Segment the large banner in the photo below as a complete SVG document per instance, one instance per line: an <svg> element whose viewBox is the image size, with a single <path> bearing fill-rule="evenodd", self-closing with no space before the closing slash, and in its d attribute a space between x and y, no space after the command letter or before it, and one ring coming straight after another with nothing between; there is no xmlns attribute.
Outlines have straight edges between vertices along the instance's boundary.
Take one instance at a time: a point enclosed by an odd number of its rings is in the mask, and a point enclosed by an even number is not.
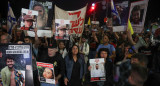
<svg viewBox="0 0 160 86"><path fill-rule="evenodd" d="M113 23L112 21L113 27L113 32L117 32L124 31L126 30L126 26L128 21L129 9L129 7L128 2L129 4L128 0L121 0L114 3L113 4L113 0L112 0L111 4L112 8L111 6L112 10L112 17Z"/></svg>
<svg viewBox="0 0 160 86"><path fill-rule="evenodd" d="M135 33L141 33L144 27L145 18L148 4L148 0L140 0L142 1L132 2L130 7L129 18L131 22L133 29Z"/></svg>
<svg viewBox="0 0 160 86"><path fill-rule="evenodd" d="M10 86L11 84L15 86L34 86L33 79L32 62L32 55L31 51L32 47L30 44L14 44L11 43L7 44L0 44L0 83L3 83L3 86Z"/></svg>
<svg viewBox="0 0 160 86"><path fill-rule="evenodd" d="M55 7L55 19L59 19L70 20L70 34L77 34L75 35L80 36L81 35L83 31L85 18L87 5L86 6L78 10L72 11L66 11L56 6Z"/></svg>

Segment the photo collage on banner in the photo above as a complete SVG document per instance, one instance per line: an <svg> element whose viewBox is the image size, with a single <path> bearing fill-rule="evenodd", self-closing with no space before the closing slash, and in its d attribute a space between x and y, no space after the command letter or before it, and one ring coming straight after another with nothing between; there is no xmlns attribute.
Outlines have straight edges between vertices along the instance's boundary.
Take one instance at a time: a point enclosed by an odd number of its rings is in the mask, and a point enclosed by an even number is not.
<svg viewBox="0 0 160 86"><path fill-rule="evenodd" d="M0 83L3 83L3 86L9 86L11 84L15 84L15 86L34 86L33 79L32 62L31 49L31 45L29 44L15 44L9 43L11 44L0 44ZM12 70L14 71L9 71Z"/></svg>
<svg viewBox="0 0 160 86"><path fill-rule="evenodd" d="M53 84L55 84L55 80L54 69L53 64L46 63L38 62L37 61L37 66L38 72L40 76L40 82L48 83Z"/></svg>
<svg viewBox="0 0 160 86"><path fill-rule="evenodd" d="M113 1L112 3L111 7L112 5L111 9L112 7L112 20L113 28L113 32L117 32L124 31L126 30L126 26L128 21L129 9L129 4L128 0L121 0L114 3Z"/></svg>
<svg viewBox="0 0 160 86"><path fill-rule="evenodd" d="M56 33L55 34L55 39L60 40L69 40L69 32L70 24L70 20L56 19L55 22Z"/></svg>
<svg viewBox="0 0 160 86"><path fill-rule="evenodd" d="M22 8L21 13L22 13L21 16L22 19L21 20L20 29L23 30L28 30L33 31L36 26L37 22L38 11L29 10L29 9Z"/></svg>
<svg viewBox="0 0 160 86"><path fill-rule="evenodd" d="M129 18L132 25L133 29L135 33L141 33L144 28L144 25L146 13L148 4L148 0L140 0L142 1L132 2L130 7Z"/></svg>
<svg viewBox="0 0 160 86"><path fill-rule="evenodd" d="M104 62L104 58L100 58L98 59L90 59L89 61L91 68L91 73L90 71L91 75L91 82L98 81L105 81L106 79L105 80L105 75Z"/></svg>
<svg viewBox="0 0 160 86"><path fill-rule="evenodd" d="M38 31L37 32L38 37L42 37L46 36L47 37L51 37L51 30L53 26L52 27L53 14L54 16L53 11L53 0L31 0L30 5L29 9L30 8L32 10L38 11L37 23L36 26ZM32 37L34 37L35 34L33 32L29 31L27 33Z"/></svg>

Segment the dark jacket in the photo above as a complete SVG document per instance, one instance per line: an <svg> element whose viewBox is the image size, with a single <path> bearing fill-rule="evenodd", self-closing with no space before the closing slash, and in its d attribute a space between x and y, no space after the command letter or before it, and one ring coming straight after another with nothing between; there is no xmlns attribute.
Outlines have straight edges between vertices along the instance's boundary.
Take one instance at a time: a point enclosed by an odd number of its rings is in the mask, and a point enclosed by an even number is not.
<svg viewBox="0 0 160 86"><path fill-rule="evenodd" d="M71 58L68 56L66 56L65 59L65 64L66 70L65 77L69 78L67 79L70 80L71 78L73 68L74 62L73 58ZM84 74L84 59L80 57L79 56L78 61L80 64L81 65L80 70L80 78L81 80Z"/></svg>
<svg viewBox="0 0 160 86"><path fill-rule="evenodd" d="M44 57L40 59L39 58L39 62L42 62L49 63L53 64L56 78L58 74L59 76L59 74L63 75L65 71L65 68L64 59L63 59L61 54L57 52L55 56L53 57L51 57L47 56L49 57Z"/></svg>
<svg viewBox="0 0 160 86"><path fill-rule="evenodd" d="M111 59L107 58L106 57L105 68L106 76L105 74L106 77L106 81L104 82L104 86L113 86L113 63Z"/></svg>

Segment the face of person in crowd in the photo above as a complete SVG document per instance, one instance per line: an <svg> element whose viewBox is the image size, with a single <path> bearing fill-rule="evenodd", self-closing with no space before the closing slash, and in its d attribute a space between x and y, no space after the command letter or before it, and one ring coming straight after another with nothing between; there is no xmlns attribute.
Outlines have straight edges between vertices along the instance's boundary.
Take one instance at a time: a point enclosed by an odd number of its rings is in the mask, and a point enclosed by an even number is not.
<svg viewBox="0 0 160 86"><path fill-rule="evenodd" d="M130 47L131 46L125 46L124 48L125 52L128 52Z"/></svg>
<svg viewBox="0 0 160 86"><path fill-rule="evenodd" d="M82 38L82 43L86 42L86 39L84 38Z"/></svg>
<svg viewBox="0 0 160 86"><path fill-rule="evenodd" d="M7 37L4 35L2 35L1 38L1 43L8 43Z"/></svg>
<svg viewBox="0 0 160 86"><path fill-rule="evenodd" d="M59 36L63 37L65 33L65 30L61 29L59 31Z"/></svg>
<svg viewBox="0 0 160 86"><path fill-rule="evenodd" d="M140 11L134 11L132 14L132 19L134 24L139 24L140 16Z"/></svg>
<svg viewBox="0 0 160 86"><path fill-rule="evenodd" d="M132 72L130 76L128 77L128 81L131 85L135 86L139 86L137 84L138 81L142 81L142 80L139 75L135 72Z"/></svg>
<svg viewBox="0 0 160 86"><path fill-rule="evenodd" d="M133 63L138 64L140 63L137 58L131 58L131 64L135 64Z"/></svg>
<svg viewBox="0 0 160 86"><path fill-rule="evenodd" d="M59 43L59 48L62 49L66 48L65 47L64 43L62 42Z"/></svg>
<svg viewBox="0 0 160 86"><path fill-rule="evenodd" d="M12 69L14 65L14 60L12 59L8 59L7 58L6 63L9 69Z"/></svg>
<svg viewBox="0 0 160 86"><path fill-rule="evenodd" d="M55 48L48 48L48 56L51 57L55 56L57 49Z"/></svg>
<svg viewBox="0 0 160 86"><path fill-rule="evenodd" d="M52 70L48 68L45 68L45 69L43 73L43 77L47 79L51 79L53 76Z"/></svg>
<svg viewBox="0 0 160 86"><path fill-rule="evenodd" d="M102 50L100 54L101 58L107 58L107 54L108 56L107 52L103 51Z"/></svg>
<svg viewBox="0 0 160 86"><path fill-rule="evenodd" d="M103 42L104 44L109 42L109 40L108 36L105 35L103 38Z"/></svg>
<svg viewBox="0 0 160 86"><path fill-rule="evenodd" d="M33 10L39 11L38 12L38 16L43 17L44 11L43 13L43 8L40 6L35 6Z"/></svg>
<svg viewBox="0 0 160 86"><path fill-rule="evenodd" d="M26 43L31 43L31 40L29 38L25 38L24 41Z"/></svg>
<svg viewBox="0 0 160 86"><path fill-rule="evenodd" d="M75 55L79 54L78 53L78 47L77 46L73 46L72 50L72 54Z"/></svg>
<svg viewBox="0 0 160 86"><path fill-rule="evenodd" d="M29 27L32 26L33 22L33 20L25 20L24 25L25 23L25 27Z"/></svg>
<svg viewBox="0 0 160 86"><path fill-rule="evenodd" d="M99 68L99 65L97 63L96 65L96 70L100 69Z"/></svg>

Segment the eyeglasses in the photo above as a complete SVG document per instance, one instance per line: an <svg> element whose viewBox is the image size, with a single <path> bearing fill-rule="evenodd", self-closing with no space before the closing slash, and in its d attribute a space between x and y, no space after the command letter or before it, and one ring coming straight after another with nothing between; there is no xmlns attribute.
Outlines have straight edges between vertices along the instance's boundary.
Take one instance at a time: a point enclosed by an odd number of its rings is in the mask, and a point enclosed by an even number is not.
<svg viewBox="0 0 160 86"><path fill-rule="evenodd" d="M38 12L42 12L42 10L38 10Z"/></svg>

